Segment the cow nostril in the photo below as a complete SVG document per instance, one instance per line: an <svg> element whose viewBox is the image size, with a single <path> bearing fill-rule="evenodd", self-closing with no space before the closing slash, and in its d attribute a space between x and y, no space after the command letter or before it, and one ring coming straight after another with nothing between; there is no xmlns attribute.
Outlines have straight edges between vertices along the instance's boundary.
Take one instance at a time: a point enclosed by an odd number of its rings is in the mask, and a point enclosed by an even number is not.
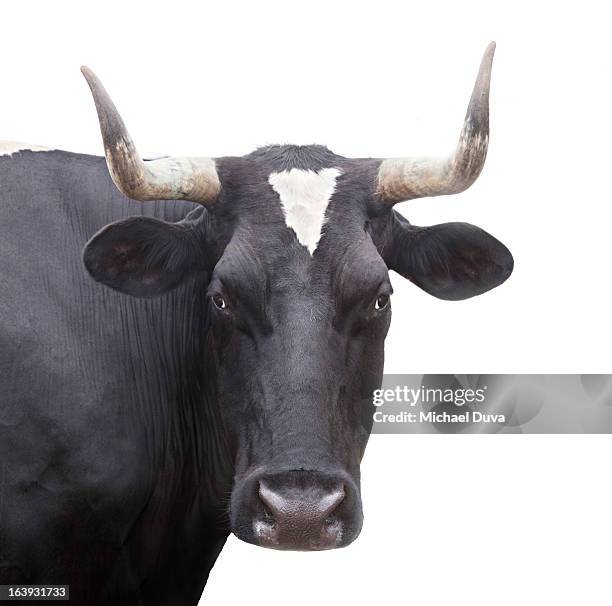
<svg viewBox="0 0 612 606"><path fill-rule="evenodd" d="M267 508L264 503L263 510L263 517L264 521L270 524L274 523L275 519L273 515L268 508Z"/></svg>
<svg viewBox="0 0 612 606"><path fill-rule="evenodd" d="M262 482L259 483L259 497L263 507L264 517L274 520L278 515L282 514L285 501L281 495L271 489Z"/></svg>
<svg viewBox="0 0 612 606"><path fill-rule="evenodd" d="M318 506L319 511L325 518L326 522L341 503L345 499L346 493L343 485L332 492L326 495L319 501Z"/></svg>

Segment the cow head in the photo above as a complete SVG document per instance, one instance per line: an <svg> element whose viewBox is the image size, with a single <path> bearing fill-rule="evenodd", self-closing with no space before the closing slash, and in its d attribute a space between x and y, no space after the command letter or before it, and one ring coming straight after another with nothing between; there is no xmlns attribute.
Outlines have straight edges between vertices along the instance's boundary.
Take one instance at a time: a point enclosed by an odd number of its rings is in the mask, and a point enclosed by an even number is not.
<svg viewBox="0 0 612 606"><path fill-rule="evenodd" d="M371 428L371 399L363 397L381 384L383 369L383 346L391 318L389 268L438 298L457 300L480 294L502 283L512 273L512 255L499 241L477 227L459 222L420 228L412 225L392 208L396 201L461 192L474 181L482 169L488 144L488 92L494 45L485 53L456 152L451 157L439 159L346 159L318 146L271 146L239 158L172 158L142 162L110 98L92 72L84 70L96 101L110 174L121 191L137 200L188 199L201 205L180 222L172 224L150 218L132 218L106 226L88 242L83 260L93 279L135 297L159 296L197 275L207 293L207 368L235 448L235 476L230 509L232 531L243 540L270 547L290 549L323 549L347 545L359 534L362 519L358 469Z"/></svg>

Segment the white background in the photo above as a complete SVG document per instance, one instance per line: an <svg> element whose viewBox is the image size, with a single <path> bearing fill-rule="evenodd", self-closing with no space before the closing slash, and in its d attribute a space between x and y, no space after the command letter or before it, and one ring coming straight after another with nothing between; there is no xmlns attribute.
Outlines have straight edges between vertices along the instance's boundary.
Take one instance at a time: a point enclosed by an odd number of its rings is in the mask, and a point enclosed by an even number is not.
<svg viewBox="0 0 612 606"><path fill-rule="evenodd" d="M387 344L387 372L611 372L610 271L612 202L609 190L612 97L611 80L612 46L604 2L406 2L375 1L241 2L65 2L16 2L2 6L0 137L100 155L102 148L93 103L77 67L84 62L96 71L111 92L143 154L241 155L266 142L321 143L348 157L438 154L453 149L482 52L492 38L498 42L492 82L490 152L484 172L474 187L460 196L413 201L400 208L417 225L462 219L482 226L507 244L515 256L515 273L504 286L479 298L457 303L437 301L394 275L394 318ZM313 554L279 553L249 546L231 538L213 571L203 598L204 604L363 604L468 605L611 604L609 576L612 535L610 524L612 443L609 437L517 436L373 436L362 467L366 522L360 539L346 550Z"/></svg>

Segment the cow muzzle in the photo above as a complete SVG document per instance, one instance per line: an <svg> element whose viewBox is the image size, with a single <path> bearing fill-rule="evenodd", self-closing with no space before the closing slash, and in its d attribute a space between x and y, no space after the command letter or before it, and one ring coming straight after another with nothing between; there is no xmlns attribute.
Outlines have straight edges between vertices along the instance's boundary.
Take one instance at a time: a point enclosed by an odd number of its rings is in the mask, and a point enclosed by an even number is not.
<svg viewBox="0 0 612 606"><path fill-rule="evenodd" d="M292 470L276 473L257 473L250 476L235 494L232 500L232 522L234 533L242 540L272 549L309 551L331 549L347 545L358 536L362 523L362 512L358 489L352 479L343 473L326 473L298 470ZM234 503L238 512L234 516Z"/></svg>

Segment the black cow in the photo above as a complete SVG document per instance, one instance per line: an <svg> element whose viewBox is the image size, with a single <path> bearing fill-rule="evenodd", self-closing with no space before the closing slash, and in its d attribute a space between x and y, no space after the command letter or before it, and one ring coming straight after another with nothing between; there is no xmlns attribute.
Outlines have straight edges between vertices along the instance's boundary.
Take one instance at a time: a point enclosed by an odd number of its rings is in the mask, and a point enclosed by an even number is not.
<svg viewBox="0 0 612 606"><path fill-rule="evenodd" d="M247 542L279 549L317 550L345 546L358 536L362 523L359 466L372 425L371 402L362 397L380 385L383 369L383 343L391 320L389 268L438 298L454 300L475 296L500 284L512 273L512 256L501 243L477 227L462 222L417 228L392 209L395 203L412 198L456 193L470 186L482 169L488 142L488 95L493 44L484 56L457 150L449 159L347 159L319 146L270 146L242 157L141 160L111 100L91 71L83 69L97 106L110 174L102 158L57 151L20 150L0 158L0 377L0 583L69 583L74 604L197 604L211 568L230 531Z"/></svg>

